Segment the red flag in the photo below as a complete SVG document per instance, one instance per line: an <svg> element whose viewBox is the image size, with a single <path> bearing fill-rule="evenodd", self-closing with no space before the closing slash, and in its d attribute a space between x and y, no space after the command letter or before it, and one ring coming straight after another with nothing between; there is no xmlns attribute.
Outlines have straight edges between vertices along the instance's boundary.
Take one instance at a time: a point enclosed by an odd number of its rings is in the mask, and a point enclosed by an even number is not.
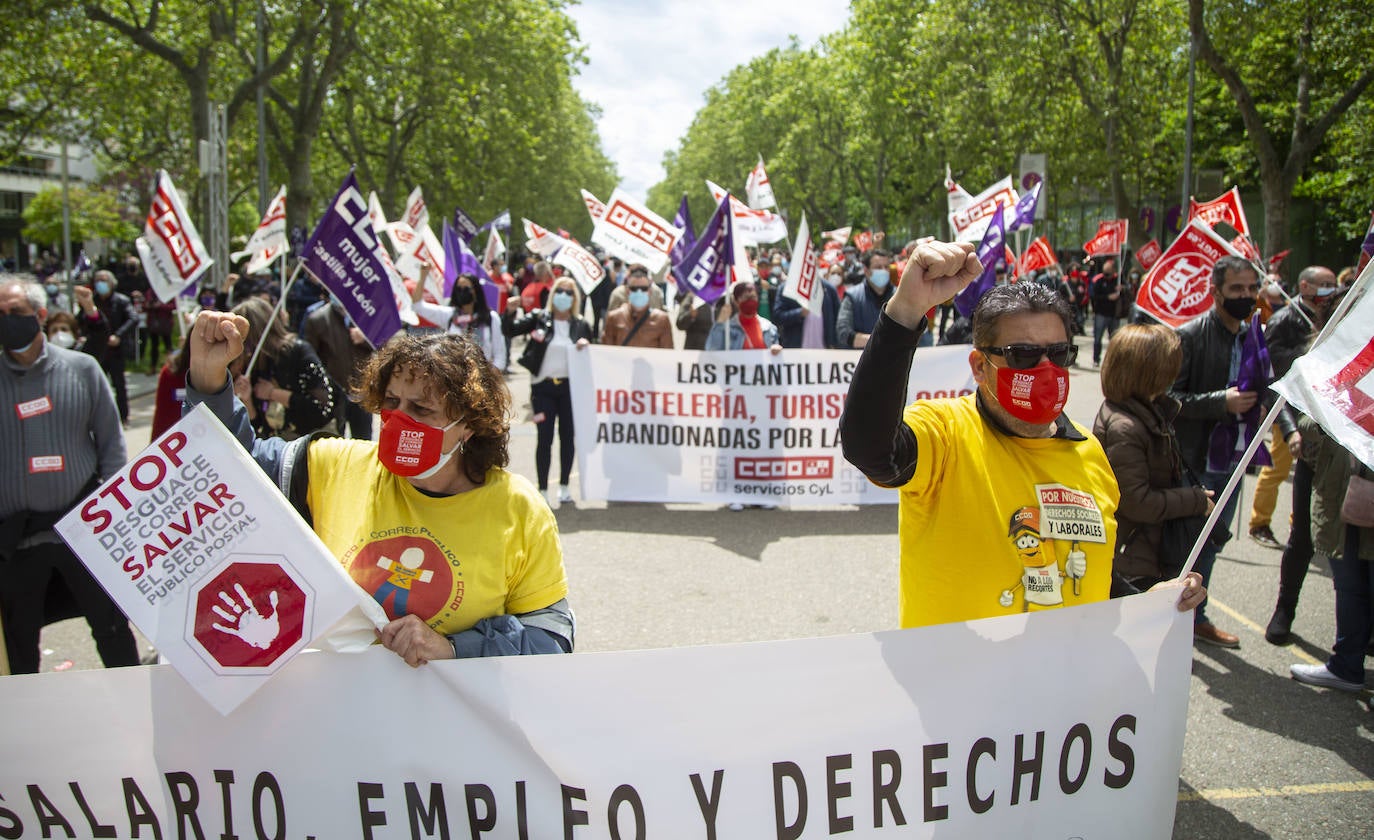
<svg viewBox="0 0 1374 840"><path fill-rule="evenodd" d="M1161 247L1156 239L1151 239L1136 252L1136 259L1144 270L1148 271L1160 257L1162 252Z"/></svg>
<svg viewBox="0 0 1374 840"><path fill-rule="evenodd" d="M865 230L856 235L854 238L855 245L860 253L864 253L872 249L873 245L873 238L870 231Z"/></svg>
<svg viewBox="0 0 1374 840"><path fill-rule="evenodd" d="M1253 262L1258 262L1262 259L1258 248L1253 241L1248 235L1242 234L1231 240L1231 246L1243 257Z"/></svg>
<svg viewBox="0 0 1374 840"><path fill-rule="evenodd" d="M1019 269L1019 273L1023 274L1044 269L1056 264L1058 261L1046 236L1042 235L1030 243L1022 257Z"/></svg>
<svg viewBox="0 0 1374 840"><path fill-rule="evenodd" d="M1198 218L1209 227L1223 221L1240 234L1247 236L1250 232L1237 187L1233 188L1214 200L1200 204L1190 197L1189 221Z"/></svg>
<svg viewBox="0 0 1374 840"><path fill-rule="evenodd" d="M1286 249L1268 258L1268 268L1269 272L1274 273L1279 271L1284 261L1291 253L1291 249Z"/></svg>
<svg viewBox="0 0 1374 840"><path fill-rule="evenodd" d="M1084 244L1084 250L1089 256L1094 257L1114 256L1120 252L1126 240L1128 227L1128 222L1124 219L1117 219L1108 221L1101 221L1093 238Z"/></svg>
<svg viewBox="0 0 1374 840"><path fill-rule="evenodd" d="M1172 327L1177 327L1206 312L1212 305L1210 274L1213 266L1221 257L1235 254L1227 242L1218 236L1200 220L1192 220L1143 278L1137 297L1137 306L1158 320Z"/></svg>

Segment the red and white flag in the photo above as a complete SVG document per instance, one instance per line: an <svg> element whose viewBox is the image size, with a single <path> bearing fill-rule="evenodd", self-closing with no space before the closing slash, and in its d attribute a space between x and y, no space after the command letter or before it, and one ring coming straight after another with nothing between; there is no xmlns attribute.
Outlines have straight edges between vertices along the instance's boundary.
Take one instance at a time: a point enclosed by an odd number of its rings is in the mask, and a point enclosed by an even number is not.
<svg viewBox="0 0 1374 840"><path fill-rule="evenodd" d="M425 277L425 292L433 302L446 302L447 296L444 292L446 257L443 249L437 238L427 226L417 232L404 222L396 222L387 226L386 231L397 254L394 264L395 269L403 280L412 286ZM429 269L426 277L424 270L425 266Z"/></svg>
<svg viewBox="0 0 1374 840"><path fill-rule="evenodd" d="M1092 257L1105 257L1117 255L1122 249L1127 239L1128 231L1128 221L1124 219L1117 219L1106 221L1100 221L1097 231L1093 237L1083 246L1086 253Z"/></svg>
<svg viewBox="0 0 1374 840"><path fill-rule="evenodd" d="M1282 265L1285 260L1291 253L1291 249L1286 249L1277 253L1270 257L1267 264L1269 272L1274 273L1280 271Z"/></svg>
<svg viewBox="0 0 1374 840"><path fill-rule="evenodd" d="M581 189L580 192L589 213L594 224L600 220L605 210L605 204L592 193L585 189Z"/></svg>
<svg viewBox="0 0 1374 840"><path fill-rule="evenodd" d="M752 209L731 194L730 203L732 218L732 235L737 245L754 245L767 244L786 239L788 235L785 220L779 215L768 210ZM707 179L706 183L713 196L713 200L718 204L729 192Z"/></svg>
<svg viewBox="0 0 1374 840"><path fill-rule="evenodd" d="M628 263L642 263L653 273L659 273L668 263L673 247L682 232L676 227L618 188L610 197L600 218L596 220L591 241L602 246L613 256L619 256Z"/></svg>
<svg viewBox="0 0 1374 840"><path fill-rule="evenodd" d="M848 243L852 230L852 225L828 231L823 231L821 235L823 239L836 243L838 247L842 247Z"/></svg>
<svg viewBox="0 0 1374 840"><path fill-rule="evenodd" d="M407 224L412 230L419 231L423 228L428 226L428 211L422 193L421 187L416 186L408 197L406 207L401 220Z"/></svg>
<svg viewBox="0 0 1374 840"><path fill-rule="evenodd" d="M1337 442L1367 465L1374 469L1374 295L1364 293L1327 335L1296 361L1286 376L1272 387L1302 412L1317 421ZM1374 266L1371 262L1360 274L1354 285L1357 290L1368 285Z"/></svg>
<svg viewBox="0 0 1374 840"><path fill-rule="evenodd" d="M1246 259L1256 263L1261 262L1261 256L1258 248L1249 235L1241 234L1232 239L1230 243L1233 249L1239 254Z"/></svg>
<svg viewBox="0 0 1374 840"><path fill-rule="evenodd" d="M186 211L180 196L166 172L160 169L156 176L150 208L145 220L144 232L135 243L151 288L163 302L172 300L185 288L198 280L213 262Z"/></svg>
<svg viewBox="0 0 1374 840"><path fill-rule="evenodd" d="M746 196L750 209L766 209L776 206L776 201L765 168L761 154L757 164L750 172L747 178L746 187Z"/></svg>
<svg viewBox="0 0 1374 840"><path fill-rule="evenodd" d="M550 231L527 219L522 219L524 230L527 237L526 248L531 252L547 258L551 256L568 243L568 240Z"/></svg>
<svg viewBox="0 0 1374 840"><path fill-rule="evenodd" d="M286 190L283 185L270 203L258 227L248 241L244 249L230 254L230 259L232 263L245 256L252 255L244 270L245 274L251 275L264 270L285 253L288 246L285 227L286 213Z"/></svg>
<svg viewBox="0 0 1374 840"><path fill-rule="evenodd" d="M1161 322L1175 328L1204 313L1212 307L1211 271L1216 262L1224 256L1236 254L1229 244L1200 220L1192 220L1146 274L1137 293L1137 307Z"/></svg>
<svg viewBox="0 0 1374 840"><path fill-rule="evenodd" d="M606 277L605 269L597 258L579 244L569 241L558 250L551 260L554 265L563 266L573 277L578 284L584 296L590 294Z"/></svg>
<svg viewBox="0 0 1374 840"><path fill-rule="evenodd" d="M1006 176L978 195L971 196L955 183L948 193L949 211L948 219L955 241L981 242L988 225L999 204L1003 207L1004 222L1009 224L1015 217L1015 209L1020 198L1012 185L1011 176ZM954 183L948 180L947 185Z"/></svg>
<svg viewBox="0 0 1374 840"><path fill-rule="evenodd" d="M1018 274L1023 274L1048 268L1058 263L1057 258L1046 236L1042 235L1031 242L1022 256L1019 265Z"/></svg>
<svg viewBox="0 0 1374 840"><path fill-rule="evenodd" d="M389 225L376 193L373 191L369 193L368 208L369 217L373 224L375 231L379 234L385 231Z"/></svg>
<svg viewBox="0 0 1374 840"><path fill-rule="evenodd" d="M818 269L818 256L809 234L809 226L804 212L792 250L792 257L788 273L782 289L782 294L799 302L804 307L813 312L820 312L824 297L819 286L821 280Z"/></svg>
<svg viewBox="0 0 1374 840"><path fill-rule="evenodd" d="M1152 239L1137 250L1135 255L1137 260L1143 269L1148 271L1160 257L1162 253L1162 249L1157 239Z"/></svg>
<svg viewBox="0 0 1374 840"><path fill-rule="evenodd" d="M489 238L484 252L483 261L483 266L488 267L495 261L503 259L507 253L505 245L497 229L492 228L489 233Z"/></svg>
<svg viewBox="0 0 1374 840"><path fill-rule="evenodd" d="M1209 227L1224 222L1239 234L1248 235L1250 232L1241 201L1238 187L1234 187L1216 199L1200 204L1190 197L1189 204L1189 220L1200 219Z"/></svg>
<svg viewBox="0 0 1374 840"><path fill-rule="evenodd" d="M873 236L870 231L864 230L854 236L854 243L860 254L866 253L872 249L873 245Z"/></svg>

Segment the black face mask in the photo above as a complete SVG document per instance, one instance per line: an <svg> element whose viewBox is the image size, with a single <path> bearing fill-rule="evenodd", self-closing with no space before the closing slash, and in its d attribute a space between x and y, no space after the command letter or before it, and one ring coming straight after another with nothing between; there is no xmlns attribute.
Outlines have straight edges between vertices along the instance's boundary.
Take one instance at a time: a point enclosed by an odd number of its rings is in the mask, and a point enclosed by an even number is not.
<svg viewBox="0 0 1374 840"><path fill-rule="evenodd" d="M30 347L40 331L40 324L37 315L24 315L7 313L0 316L0 342L7 351L20 352Z"/></svg>
<svg viewBox="0 0 1374 840"><path fill-rule="evenodd" d="M1222 304L1223 310L1230 316L1238 320L1244 320L1253 312L1256 304L1256 298L1243 297L1241 298L1229 298L1223 299Z"/></svg>
<svg viewBox="0 0 1374 840"><path fill-rule="evenodd" d="M475 299L472 289L467 287L460 287L454 290L453 298L455 303L459 306L465 306L473 303Z"/></svg>

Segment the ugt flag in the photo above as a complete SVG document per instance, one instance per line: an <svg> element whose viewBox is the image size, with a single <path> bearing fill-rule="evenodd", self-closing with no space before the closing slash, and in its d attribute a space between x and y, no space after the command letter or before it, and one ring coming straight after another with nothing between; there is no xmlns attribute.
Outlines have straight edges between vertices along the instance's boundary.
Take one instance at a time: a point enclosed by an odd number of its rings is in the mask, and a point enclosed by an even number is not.
<svg viewBox="0 0 1374 840"><path fill-rule="evenodd" d="M1210 276L1212 268L1221 257L1235 254L1229 244L1198 219L1194 219L1145 274L1137 294L1137 307L1161 322L1175 328L1204 313L1212 307L1211 283Z"/></svg>
<svg viewBox="0 0 1374 840"><path fill-rule="evenodd" d="M1107 221L1100 221L1095 236L1082 246L1089 257L1109 257L1117 255L1125 245L1128 233L1128 222L1124 218Z"/></svg>
<svg viewBox="0 0 1374 840"><path fill-rule="evenodd" d="M957 294L954 301L955 308L964 318L970 318L980 299L996 285L995 267L999 259L1003 259L1006 251L1004 221L1001 203L997 202L977 251L978 258L983 267L981 275Z"/></svg>
<svg viewBox="0 0 1374 840"><path fill-rule="evenodd" d="M260 224L247 243L243 251L229 254L231 261L236 261L246 255L252 256L244 270L244 274L254 274L265 269L285 252L288 246L285 227L286 215L286 189L283 185L269 204Z"/></svg>
<svg viewBox="0 0 1374 840"><path fill-rule="evenodd" d="M823 294L817 294L818 264L818 255L809 235L809 228L804 211L792 251L793 255L787 276L782 289L782 294L799 302L803 307L819 313L824 298Z"/></svg>
<svg viewBox="0 0 1374 840"><path fill-rule="evenodd" d="M213 262L198 234L171 179L164 170L159 170L156 177L150 208L145 220L144 232L135 243L151 288L161 301L171 301L182 289L198 280Z"/></svg>
<svg viewBox="0 0 1374 840"><path fill-rule="evenodd" d="M690 291L703 301L709 303L719 299L729 287L735 248L734 242L730 197L725 195L700 236L686 255L677 273L681 287Z"/></svg>
<svg viewBox="0 0 1374 840"><path fill-rule="evenodd" d="M378 255L381 246L368 211L368 203L361 193L354 173L350 171L306 245L304 253L304 268L340 301L348 314L374 347L379 347L403 327L387 267Z"/></svg>
<svg viewBox="0 0 1374 840"><path fill-rule="evenodd" d="M1023 274L1044 269L1057 264L1058 260L1046 236L1042 235L1030 243L1020 260L1017 273Z"/></svg>
<svg viewBox="0 0 1374 840"><path fill-rule="evenodd" d="M758 163L748 174L746 184L746 196L749 207L753 209L766 209L776 206L776 201L764 165L763 157L759 155Z"/></svg>
<svg viewBox="0 0 1374 840"><path fill-rule="evenodd" d="M1318 422L1327 433L1370 468L1374 468L1374 296L1366 293L1347 312L1326 337L1314 345L1310 351L1295 361L1288 374L1273 387L1298 409ZM1354 283L1355 290L1366 286L1374 272L1374 261L1370 261Z"/></svg>
<svg viewBox="0 0 1374 840"><path fill-rule="evenodd" d="M1151 240L1143 245L1136 251L1135 256L1142 268L1147 271L1156 263L1162 254L1162 249L1156 238Z"/></svg>
<svg viewBox="0 0 1374 840"><path fill-rule="evenodd" d="M1211 201L1200 204L1190 197L1189 202L1189 220L1199 219L1206 225L1210 227L1218 223L1226 223L1240 235L1248 235L1250 231L1241 201L1238 187L1234 187L1223 195Z"/></svg>

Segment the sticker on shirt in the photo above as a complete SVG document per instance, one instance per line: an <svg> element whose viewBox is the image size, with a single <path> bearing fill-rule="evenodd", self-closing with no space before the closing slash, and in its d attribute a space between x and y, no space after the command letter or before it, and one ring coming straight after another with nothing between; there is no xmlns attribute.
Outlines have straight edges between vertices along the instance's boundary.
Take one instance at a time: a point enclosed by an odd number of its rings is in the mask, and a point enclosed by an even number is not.
<svg viewBox="0 0 1374 840"><path fill-rule="evenodd" d="M19 420L25 420L51 412L53 407L49 396L45 395L35 399L17 403L15 407Z"/></svg>
<svg viewBox="0 0 1374 840"><path fill-rule="evenodd" d="M29 470L30 474L61 472L65 469L64 455L51 455L49 456L35 456L29 459Z"/></svg>
<svg viewBox="0 0 1374 840"><path fill-rule="evenodd" d="M173 400L181 404L185 402L186 388L178 388L173 391Z"/></svg>
<svg viewBox="0 0 1374 840"><path fill-rule="evenodd" d="M407 615L415 615L430 624L436 624L460 607L464 596L464 581L455 578L455 564L448 553L425 534L386 538L364 544L348 564L350 576L380 604L390 619L395 620Z"/></svg>

